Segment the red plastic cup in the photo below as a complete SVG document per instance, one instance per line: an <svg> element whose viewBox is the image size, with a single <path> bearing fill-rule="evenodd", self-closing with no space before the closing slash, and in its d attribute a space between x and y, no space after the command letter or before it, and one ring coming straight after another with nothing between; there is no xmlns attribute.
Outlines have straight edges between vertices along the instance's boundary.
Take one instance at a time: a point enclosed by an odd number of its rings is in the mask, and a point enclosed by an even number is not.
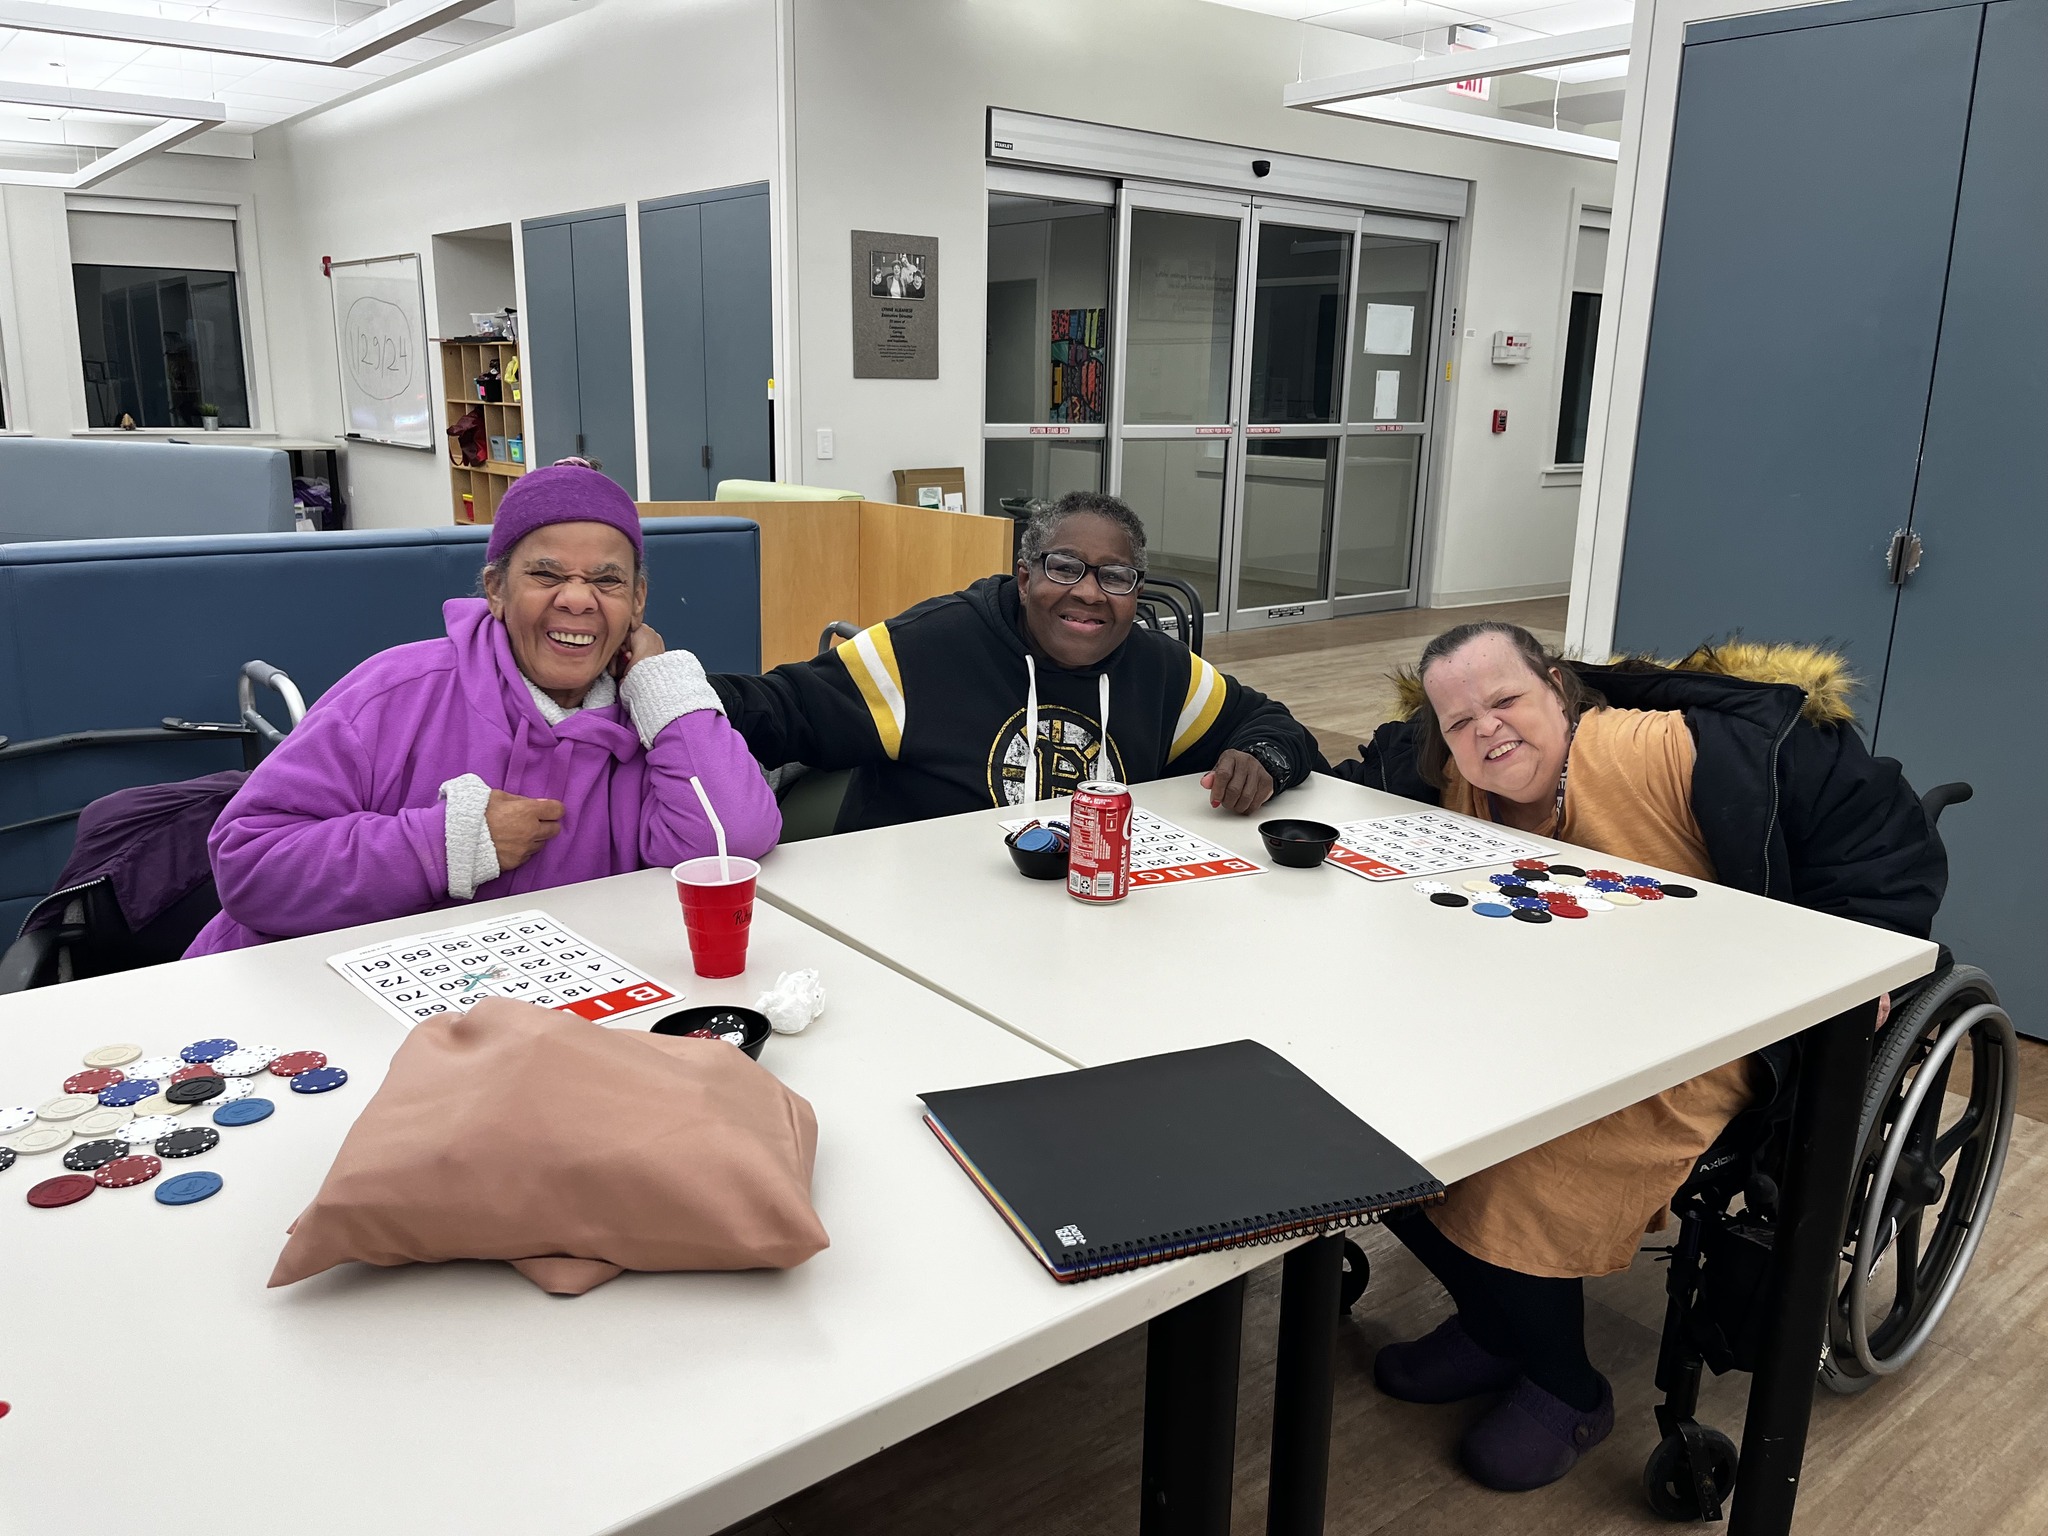
<svg viewBox="0 0 2048 1536"><path fill-rule="evenodd" d="M683 861L672 869L682 907L695 973L704 978L727 978L744 972L759 866L754 861L739 857L728 858L729 876L721 878L721 862L715 855Z"/></svg>

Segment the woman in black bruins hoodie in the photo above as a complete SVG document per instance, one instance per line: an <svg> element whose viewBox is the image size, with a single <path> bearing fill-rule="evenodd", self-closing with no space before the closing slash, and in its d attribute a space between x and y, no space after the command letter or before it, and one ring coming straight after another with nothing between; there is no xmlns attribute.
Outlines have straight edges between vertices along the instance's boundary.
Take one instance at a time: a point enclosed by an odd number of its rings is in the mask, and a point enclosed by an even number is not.
<svg viewBox="0 0 2048 1536"><path fill-rule="evenodd" d="M1237 683L1167 636L1132 627L1145 556L1144 526L1119 499L1076 491L1026 525L1014 576L986 577L960 592L928 600L809 661L782 665L761 676L726 674L711 678L731 720L762 764L856 769L835 830L848 831L1000 806L1063 795L1091 779L1137 783L1176 774L1203 772L1214 805L1245 815L1324 764L1313 737L1281 704ZM1036 762L1025 750L1027 723L1036 720Z"/></svg>

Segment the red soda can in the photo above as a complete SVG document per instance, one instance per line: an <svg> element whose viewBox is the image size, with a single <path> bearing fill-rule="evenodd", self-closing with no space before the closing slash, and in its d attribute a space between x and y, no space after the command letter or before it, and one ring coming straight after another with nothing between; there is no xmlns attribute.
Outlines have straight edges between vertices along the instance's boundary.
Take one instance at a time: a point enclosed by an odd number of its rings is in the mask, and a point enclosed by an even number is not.
<svg viewBox="0 0 2048 1536"><path fill-rule="evenodd" d="M1079 785L1072 797L1070 811L1071 847L1067 887L1070 895L1086 902L1105 903L1122 900L1129 892L1132 850L1133 799L1127 788L1112 781Z"/></svg>

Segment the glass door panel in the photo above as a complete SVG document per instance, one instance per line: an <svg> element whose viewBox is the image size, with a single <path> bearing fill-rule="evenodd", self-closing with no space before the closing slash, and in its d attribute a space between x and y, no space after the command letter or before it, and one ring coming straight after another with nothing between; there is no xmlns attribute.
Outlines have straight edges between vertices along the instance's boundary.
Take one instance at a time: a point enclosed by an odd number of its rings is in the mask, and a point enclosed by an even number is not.
<svg viewBox="0 0 2048 1536"><path fill-rule="evenodd" d="M1229 440L1218 436L1129 439L1122 444L1122 498L1142 520L1148 533L1148 567L1152 572L1185 580L1198 589L1206 612L1221 612L1220 566L1226 492Z"/></svg>
<svg viewBox="0 0 2048 1536"><path fill-rule="evenodd" d="M1134 206L1130 214L1124 420L1125 425L1216 424L1230 421L1232 348L1236 308L1241 219Z"/></svg>
<svg viewBox="0 0 2048 1536"><path fill-rule="evenodd" d="M1316 603L1327 597L1332 503L1335 484L1335 439L1329 437L1257 438L1247 442L1240 521L1236 608L1264 610Z"/></svg>
<svg viewBox="0 0 2048 1536"><path fill-rule="evenodd" d="M1344 366L1347 296L1351 281L1351 232L1260 221L1256 242L1252 362L1246 420L1253 423L1328 423L1337 421Z"/></svg>
<svg viewBox="0 0 2048 1536"><path fill-rule="evenodd" d="M1071 490L1098 491L1102 484L1103 440L1097 439L990 438L985 444L984 494L990 509L1016 517L1029 517L1035 503L1054 501Z"/></svg>
<svg viewBox="0 0 2048 1536"><path fill-rule="evenodd" d="M1341 597L1402 591L1410 586L1417 493L1425 436L1415 433L1354 435L1346 438L1338 535L1336 540L1334 596Z"/></svg>
<svg viewBox="0 0 2048 1536"><path fill-rule="evenodd" d="M1353 423L1423 421L1429 380L1438 242L1366 234L1361 241L1350 389L1346 419Z"/></svg>
<svg viewBox="0 0 2048 1536"><path fill-rule="evenodd" d="M987 423L1103 423L1107 396L1104 373L1111 274L1112 209L1105 205L994 192L989 195L985 416Z"/></svg>

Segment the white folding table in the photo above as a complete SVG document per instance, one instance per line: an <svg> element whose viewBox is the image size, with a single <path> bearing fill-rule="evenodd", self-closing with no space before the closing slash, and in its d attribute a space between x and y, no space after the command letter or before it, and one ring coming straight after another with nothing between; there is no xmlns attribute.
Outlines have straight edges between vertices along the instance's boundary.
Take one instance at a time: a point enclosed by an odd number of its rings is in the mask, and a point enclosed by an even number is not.
<svg viewBox="0 0 2048 1536"><path fill-rule="evenodd" d="M150 1187L98 1191L75 1207L35 1210L22 1197L33 1183L62 1171L60 1153L21 1158L0 1182L0 1472L0 1530L184 1533L426 1531L502 1536L712 1532L1116 1334L1233 1286L1259 1251L1210 1255L1074 1286L1054 1284L922 1125L917 1091L1067 1070L1056 1058L761 903L746 976L716 983L692 975L670 876L654 871L0 998L0 1105L49 1098L92 1046L129 1041L158 1054L213 1035L325 1051L352 1079L327 1096L295 1095L271 1083L278 1113L163 1175L210 1167L227 1181L216 1197L185 1209L158 1205ZM821 1128L813 1196L833 1245L789 1273L625 1275L580 1298L549 1297L501 1263L341 1269L283 1289L264 1288L289 1223L312 1196L346 1130L379 1083L403 1030L325 964L326 957L374 940L536 906L697 1002L751 1002L781 970L817 966L829 994L826 1014L803 1034L771 1038L762 1063L814 1105Z"/></svg>
<svg viewBox="0 0 2048 1536"><path fill-rule="evenodd" d="M1698 895L1540 925L1484 918L1429 902L1405 880L1380 885L1330 865L1307 871L1271 867L1253 819L1214 810L1193 775L1136 787L1136 803L1266 867L1259 875L1136 890L1120 904L1093 907L1013 870L997 822L1020 812L995 810L787 845L765 859L760 889L773 902L1048 1050L1082 1066L1246 1037L1273 1047L1448 1183L1785 1037L1811 1031L1795 1134L1803 1140L1777 1249L1785 1325L1753 1385L1736 1530L1782 1530L1789 1520L1840 1221L1875 998L1933 969L1935 945L1698 881ZM1338 1247L1328 1239L1291 1254L1283 1315L1270 1530L1319 1530L1328 1434L1328 1354ZM1421 811L1415 803L1322 775L1276 799L1263 815L1341 822ZM1612 857L1532 838L1589 869L1614 865Z"/></svg>

